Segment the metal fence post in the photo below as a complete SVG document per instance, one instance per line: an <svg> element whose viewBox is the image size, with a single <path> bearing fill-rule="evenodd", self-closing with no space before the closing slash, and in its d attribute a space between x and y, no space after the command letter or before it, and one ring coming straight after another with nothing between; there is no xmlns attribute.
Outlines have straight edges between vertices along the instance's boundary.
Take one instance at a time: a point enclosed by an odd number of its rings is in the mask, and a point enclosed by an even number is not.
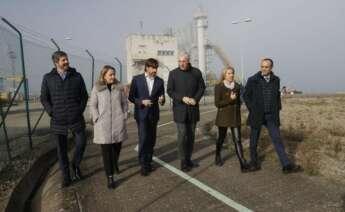
<svg viewBox="0 0 345 212"><path fill-rule="evenodd" d="M0 123L0 128L4 122L5 124L5 120L8 114L10 109L14 103L16 97L23 83L24 79L23 78L20 82L13 95L5 112L3 115L3 119Z"/></svg>
<svg viewBox="0 0 345 212"><path fill-rule="evenodd" d="M118 65L119 63L120 71L120 82L122 82L122 64L120 60L116 57L113 58L117 61Z"/></svg>
<svg viewBox="0 0 345 212"><path fill-rule="evenodd" d="M205 71L205 85L204 98L203 97L204 101L204 105L206 105L206 101L207 89L208 84L207 81L207 75Z"/></svg>
<svg viewBox="0 0 345 212"><path fill-rule="evenodd" d="M34 126L32 130L32 134L34 134L36 130L38 125L42 118L45 112L45 111L44 107L43 109ZM57 49L59 52L61 49L59 45L58 45L56 41L52 38L50 40L54 45Z"/></svg>
<svg viewBox="0 0 345 212"><path fill-rule="evenodd" d="M1 100L0 101L0 113L3 123L2 128L3 126L4 137L5 135L6 148L8 155L8 159L10 160L12 159L11 152L9 144L8 134L7 133L6 124L4 119L5 119L3 112L3 104Z"/></svg>
<svg viewBox="0 0 345 212"><path fill-rule="evenodd" d="M45 111L44 107L43 109L35 124L34 125L34 126L31 133L32 133L32 135L34 134L36 130L38 125L42 118L45 112ZM59 52L61 49L59 45L58 45L56 41L52 38L50 40L57 49Z"/></svg>
<svg viewBox="0 0 345 212"><path fill-rule="evenodd" d="M27 120L28 130L28 134L30 147L32 150L32 144L31 125L30 121L29 104L29 91L26 74L25 66L24 53L23 44L23 40L21 32L13 25L7 20L4 18L2 18L3 21L13 29L13 30L17 32L19 36L20 46L21 59L22 67L22 71L24 86L25 105L26 111Z"/></svg>
<svg viewBox="0 0 345 212"><path fill-rule="evenodd" d="M92 90L94 83L94 69L95 63L94 65L95 61L94 56L87 50L85 50L87 54L91 57L92 61L92 70L91 85L91 90Z"/></svg>
<svg viewBox="0 0 345 212"><path fill-rule="evenodd" d="M50 39L51 41L57 49L59 52L61 49L57 43L53 38Z"/></svg>

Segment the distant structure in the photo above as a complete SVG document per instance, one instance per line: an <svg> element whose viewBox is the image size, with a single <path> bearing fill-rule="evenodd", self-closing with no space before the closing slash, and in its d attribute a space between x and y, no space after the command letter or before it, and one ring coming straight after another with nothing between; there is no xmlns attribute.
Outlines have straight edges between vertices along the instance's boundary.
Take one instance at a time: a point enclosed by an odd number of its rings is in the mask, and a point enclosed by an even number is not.
<svg viewBox="0 0 345 212"><path fill-rule="evenodd" d="M133 76L140 73L143 73L143 67L145 59L152 57L158 59L160 63L158 74L160 76L167 82L168 72L177 67L178 53L182 51L188 52L190 55L190 61L192 65L200 69L207 84L209 80L207 77L208 75L217 76L214 71L211 70L211 65L215 56L219 58L224 67L232 66L231 61L220 46L208 40L207 36L208 22L208 18L206 13L201 6L194 12L193 21L186 21L187 24L178 28L169 28L162 34L157 34L149 35L142 32L143 23L141 21L141 34L133 34L128 36L126 41L127 61L127 82L130 82ZM242 78L237 78L237 81L244 83L244 78L242 73Z"/></svg>
<svg viewBox="0 0 345 212"><path fill-rule="evenodd" d="M187 23L185 26L175 29L173 33L176 37L178 42L178 49L181 51L185 51L189 53L191 57L190 60L193 66L198 67L202 71L204 78L208 72L209 68L209 64L211 63L212 47L211 47L207 38L208 21L207 16L202 7L199 7L194 14L194 20Z"/></svg>
<svg viewBox="0 0 345 212"><path fill-rule="evenodd" d="M0 78L0 92L4 92L5 88L5 81L3 77L1 75Z"/></svg>
<svg viewBox="0 0 345 212"><path fill-rule="evenodd" d="M299 91L295 89L289 88L285 86L283 86L281 90L281 96L292 95L298 94L302 94L304 92L300 91Z"/></svg>
<svg viewBox="0 0 345 212"><path fill-rule="evenodd" d="M169 71L177 67L177 63L178 51L177 41L176 37L170 34L160 35L136 34L132 34L127 37L126 41L127 63L127 82L131 81L132 77L138 74L143 73L145 60L149 58L156 58L159 62L158 76L164 79L165 83L167 82Z"/></svg>
<svg viewBox="0 0 345 212"><path fill-rule="evenodd" d="M194 17L195 23L196 21L197 35L197 39L198 59L198 67L205 75L206 73L206 41L206 31L208 27L208 22L206 13L203 11L201 7L199 7L199 8L195 14Z"/></svg>
<svg viewBox="0 0 345 212"><path fill-rule="evenodd" d="M215 74L214 70L212 71L211 65L215 56L220 59L224 67L233 66L229 57L221 47L215 43L210 41L207 36L208 22L208 18L206 12L200 6L194 14L194 21L188 23L183 27L174 30L174 36L176 36L178 43L178 49L184 51L188 52L191 56L191 63L202 71L207 84L208 80L206 76ZM241 75L237 75L237 81L244 83L244 78L242 73ZM242 76L241 79L239 76Z"/></svg>

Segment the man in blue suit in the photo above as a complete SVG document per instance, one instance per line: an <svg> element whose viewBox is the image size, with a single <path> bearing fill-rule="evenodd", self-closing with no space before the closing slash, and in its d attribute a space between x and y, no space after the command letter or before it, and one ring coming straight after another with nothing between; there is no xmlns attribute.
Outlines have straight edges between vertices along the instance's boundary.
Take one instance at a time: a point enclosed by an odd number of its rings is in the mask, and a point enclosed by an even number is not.
<svg viewBox="0 0 345 212"><path fill-rule="evenodd" d="M152 158L156 141L157 124L159 120L159 104L164 105L165 101L164 80L157 76L158 62L156 59L150 58L145 61L145 73L133 77L130 88L129 95L129 101L133 103L135 107L134 117L136 120L138 128L139 142L139 162L141 166L141 175L146 176L152 171Z"/></svg>

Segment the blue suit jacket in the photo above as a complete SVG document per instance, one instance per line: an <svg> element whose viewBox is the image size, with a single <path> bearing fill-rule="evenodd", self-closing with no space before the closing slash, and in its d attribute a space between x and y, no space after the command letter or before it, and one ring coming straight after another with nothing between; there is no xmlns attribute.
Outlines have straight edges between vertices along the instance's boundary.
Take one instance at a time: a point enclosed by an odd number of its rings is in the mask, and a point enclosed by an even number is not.
<svg viewBox="0 0 345 212"><path fill-rule="evenodd" d="M150 96L149 93L148 86L146 81L145 74L141 74L133 77L130 88L129 97L128 96L129 101L135 104L135 108L134 117L137 121L141 121L147 118L149 118L154 121L159 121L159 105L158 100L160 96L165 95L164 86L164 80L157 76L155 77L152 91ZM141 101L145 99L150 99L153 104L151 107L145 107Z"/></svg>

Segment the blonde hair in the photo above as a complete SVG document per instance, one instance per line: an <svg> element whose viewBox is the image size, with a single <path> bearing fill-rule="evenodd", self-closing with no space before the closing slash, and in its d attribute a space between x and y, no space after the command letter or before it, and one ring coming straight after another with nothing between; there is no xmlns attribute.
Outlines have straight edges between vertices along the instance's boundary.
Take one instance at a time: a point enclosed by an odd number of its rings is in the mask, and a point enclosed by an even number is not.
<svg viewBox="0 0 345 212"><path fill-rule="evenodd" d="M232 66L228 66L226 67L222 70L222 72L220 78L219 83L223 83L223 82L225 79L226 72L229 70L232 70L233 74L235 74L235 70Z"/></svg>
<svg viewBox="0 0 345 212"><path fill-rule="evenodd" d="M105 65L100 72L100 73L98 81L100 84L105 85L106 83L105 78L104 80L106 73L107 75L108 71L112 70L116 75L116 69L113 67L109 65ZM116 78L114 84L118 83L118 81Z"/></svg>

